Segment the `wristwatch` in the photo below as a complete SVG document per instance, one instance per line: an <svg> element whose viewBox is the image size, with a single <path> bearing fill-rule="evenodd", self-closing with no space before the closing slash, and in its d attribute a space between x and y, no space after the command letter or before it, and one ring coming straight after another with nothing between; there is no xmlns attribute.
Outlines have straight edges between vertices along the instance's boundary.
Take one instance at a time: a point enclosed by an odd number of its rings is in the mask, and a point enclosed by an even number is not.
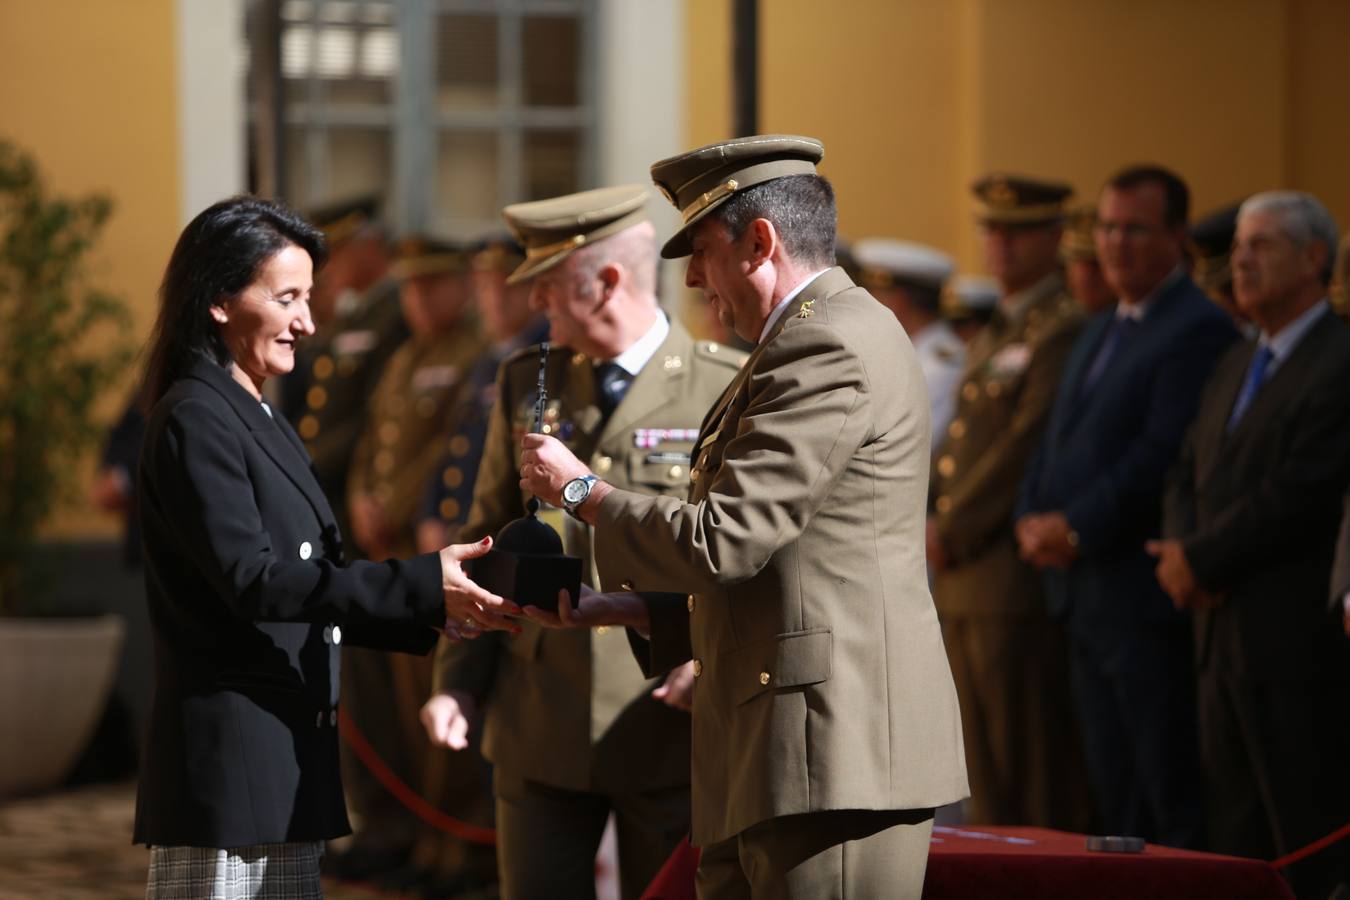
<svg viewBox="0 0 1350 900"><path fill-rule="evenodd" d="M572 516L579 517L578 510L589 496L594 485L600 479L592 473L569 480L564 486L561 495L564 509Z"/></svg>

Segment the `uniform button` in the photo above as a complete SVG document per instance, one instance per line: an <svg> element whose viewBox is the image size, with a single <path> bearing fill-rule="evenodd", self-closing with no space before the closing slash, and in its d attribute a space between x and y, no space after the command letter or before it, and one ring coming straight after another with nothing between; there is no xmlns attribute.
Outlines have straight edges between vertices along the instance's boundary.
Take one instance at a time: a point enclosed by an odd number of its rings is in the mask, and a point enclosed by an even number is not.
<svg viewBox="0 0 1350 900"><path fill-rule="evenodd" d="M630 592L634 590L633 584L630 580L625 580L620 585L622 590Z"/></svg>
<svg viewBox="0 0 1350 900"><path fill-rule="evenodd" d="M445 487L452 489L457 488L462 484L464 479L463 472L459 467L451 466L444 470L442 481Z"/></svg>
<svg viewBox="0 0 1350 900"><path fill-rule="evenodd" d="M458 457L464 456L469 452L470 444L469 439L462 435L457 435L450 441L449 448L452 455Z"/></svg>
<svg viewBox="0 0 1350 900"><path fill-rule="evenodd" d="M688 612L693 613L695 609L695 594L689 594L687 598L687 608Z"/></svg>
<svg viewBox="0 0 1350 900"><path fill-rule="evenodd" d="M375 455L374 465L377 472L383 475L387 475L393 470L395 463L394 454L388 450L381 450Z"/></svg>
<svg viewBox="0 0 1350 900"><path fill-rule="evenodd" d="M316 728L321 728L323 724L324 716L323 711L321 710L316 713Z"/></svg>
<svg viewBox="0 0 1350 900"><path fill-rule="evenodd" d="M719 344L714 342L710 342L707 346L707 352L714 354L718 352L719 348Z"/></svg>
<svg viewBox="0 0 1350 900"><path fill-rule="evenodd" d="M543 434L547 435L551 434L553 430L553 425L546 423L542 424L540 429Z"/></svg>
<svg viewBox="0 0 1350 900"><path fill-rule="evenodd" d="M944 514L950 510L953 502L949 496L944 495L937 498L935 506L937 511Z"/></svg>
<svg viewBox="0 0 1350 900"><path fill-rule="evenodd" d="M600 456L595 462L595 472L602 475L608 473L612 467L613 463L612 457L608 456Z"/></svg>
<svg viewBox="0 0 1350 900"><path fill-rule="evenodd" d="M333 643L333 626L329 625L324 627L323 632L323 639L326 644L330 644Z"/></svg>
<svg viewBox="0 0 1350 900"><path fill-rule="evenodd" d="M311 543L307 541L305 541L300 544L298 549L299 557L303 560L308 560L311 558L313 549Z"/></svg>
<svg viewBox="0 0 1350 900"><path fill-rule="evenodd" d="M696 678L701 676L702 672L702 665L701 660L695 659L693 662L693 673Z"/></svg>
<svg viewBox="0 0 1350 900"><path fill-rule="evenodd" d="M327 392L323 387L315 386L310 389L307 393L306 398L307 405L314 410L322 409L326 403L327 399Z"/></svg>
<svg viewBox="0 0 1350 900"><path fill-rule="evenodd" d="M342 632L340 626L336 624L332 626L332 643L335 645L340 645L342 640Z"/></svg>
<svg viewBox="0 0 1350 900"><path fill-rule="evenodd" d="M312 370L315 377L320 380L326 379L332 374L334 367L333 360L331 356L325 354L317 358L314 363Z"/></svg>
<svg viewBox="0 0 1350 900"><path fill-rule="evenodd" d="M438 511L441 518L447 521L453 521L459 517L461 510L461 506L459 502L453 498L445 498L439 505Z"/></svg>
<svg viewBox="0 0 1350 900"><path fill-rule="evenodd" d="M770 681L770 672L764 671L759 674L759 683L762 685L768 685Z"/></svg>
<svg viewBox="0 0 1350 900"><path fill-rule="evenodd" d="M596 626L595 631L597 635L603 635L607 634L610 629L609 626L600 625L602 626Z"/></svg>
<svg viewBox="0 0 1350 900"><path fill-rule="evenodd" d="M300 421L298 430L301 437L307 441L313 440L319 433L320 427L318 419L312 415L304 415Z"/></svg>
<svg viewBox="0 0 1350 900"><path fill-rule="evenodd" d="M336 726L338 718L338 714L336 709L330 710L329 718L329 722L331 726Z"/></svg>
<svg viewBox="0 0 1350 900"><path fill-rule="evenodd" d="M571 361L572 365L577 366L585 364L587 360L586 356L581 353L576 353L572 356Z"/></svg>
<svg viewBox="0 0 1350 900"><path fill-rule="evenodd" d="M948 425L948 435L954 439L962 439L966 433L966 425L962 419L955 419Z"/></svg>
<svg viewBox="0 0 1350 900"><path fill-rule="evenodd" d="M669 477L672 479L677 479L681 477L683 473L682 467L678 465L672 465L669 471Z"/></svg>
<svg viewBox="0 0 1350 900"><path fill-rule="evenodd" d="M956 460L950 455L944 455L939 459L937 467L939 474L944 477L951 477L956 470Z"/></svg>
<svg viewBox="0 0 1350 900"><path fill-rule="evenodd" d="M977 399L979 395L979 388L974 382L967 382L962 389L962 398L968 401L973 401Z"/></svg>
<svg viewBox="0 0 1350 900"><path fill-rule="evenodd" d="M997 381L990 381L986 387L986 392L990 398L998 398L1002 392L1003 388L1002 383Z"/></svg>
<svg viewBox="0 0 1350 900"><path fill-rule="evenodd" d="M696 482L699 478L701 473L699 469L695 468L690 470L689 476L691 481Z"/></svg>

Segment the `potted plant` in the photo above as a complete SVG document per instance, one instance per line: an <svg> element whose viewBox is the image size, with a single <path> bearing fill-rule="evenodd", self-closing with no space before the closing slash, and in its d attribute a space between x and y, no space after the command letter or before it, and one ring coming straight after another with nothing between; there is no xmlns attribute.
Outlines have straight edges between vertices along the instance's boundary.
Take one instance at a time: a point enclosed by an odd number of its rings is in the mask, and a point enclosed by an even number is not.
<svg viewBox="0 0 1350 900"><path fill-rule="evenodd" d="M49 193L32 158L0 139L0 797L54 785L66 774L92 733L111 686L124 629L120 618L66 619L41 617L42 576L32 564L41 526L58 507L78 495L79 460L102 433L92 414L97 399L130 363L131 349L123 336L130 317L119 299L88 284L88 255L111 213L111 201L100 194L70 199Z"/></svg>

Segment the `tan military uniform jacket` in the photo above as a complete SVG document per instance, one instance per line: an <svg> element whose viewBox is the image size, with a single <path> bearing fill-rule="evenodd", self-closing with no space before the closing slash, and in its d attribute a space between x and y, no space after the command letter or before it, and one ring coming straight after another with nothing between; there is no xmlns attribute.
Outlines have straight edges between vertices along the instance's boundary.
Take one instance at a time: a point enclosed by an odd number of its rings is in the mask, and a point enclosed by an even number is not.
<svg viewBox="0 0 1350 900"><path fill-rule="evenodd" d="M924 379L910 342L890 312L836 267L816 278L797 296L703 425L688 502L615 490L602 503L595 532L599 566L605 585L624 581L637 590L688 592L674 608L684 617L669 624L663 609L653 621L651 654L657 666L695 657L693 728L693 838L699 845L724 840L768 818L834 809L905 809L934 807L965 797L967 785L957 701L926 579L924 536L930 445L929 413Z"/></svg>
<svg viewBox="0 0 1350 900"><path fill-rule="evenodd" d="M653 686L634 663L623 630L547 631L524 621L522 635L493 635L456 645L443 641L437 652L434 690L467 690L486 705L483 739L484 755L505 772L545 784L577 791L618 792L687 784L689 777L688 715L647 697ZM631 384L623 400L603 426L596 402L592 360L563 348L552 349L548 362L546 427L607 480L643 494L683 495L688 483L689 457L699 421L739 369L745 355L723 345L695 341L681 325L672 321L668 337ZM527 497L519 487L520 438L533 424L539 348L529 348L506 360L499 375L499 400L492 417L469 519L459 540L478 540L524 514ZM582 555L591 573L588 530L566 517L569 551Z"/></svg>
<svg viewBox="0 0 1350 900"><path fill-rule="evenodd" d="M449 333L432 337L411 337L392 355L371 397L370 414L354 452L348 479L348 497L370 493L382 506L385 520L398 534L386 551L397 557L415 555L415 519L428 482L437 474L445 446L443 437L448 416L459 400L469 369L482 349L483 341L475 320L465 319Z"/></svg>
<svg viewBox="0 0 1350 900"><path fill-rule="evenodd" d="M1065 293L1063 278L1057 273L1042 280L1017 299L1011 316L1000 311L972 343L960 385L956 413L938 450L932 486L938 532L950 557L950 568L935 577L934 593L940 615L1045 614L1039 576L1017 558L1012 519L1025 469L1045 429L1069 352L1085 320L1078 304Z"/></svg>

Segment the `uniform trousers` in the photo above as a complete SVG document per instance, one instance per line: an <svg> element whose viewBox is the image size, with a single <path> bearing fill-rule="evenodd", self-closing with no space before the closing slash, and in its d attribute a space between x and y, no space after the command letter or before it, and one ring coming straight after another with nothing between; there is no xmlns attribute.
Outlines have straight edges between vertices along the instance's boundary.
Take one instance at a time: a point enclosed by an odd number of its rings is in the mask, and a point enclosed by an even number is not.
<svg viewBox="0 0 1350 900"><path fill-rule="evenodd" d="M496 771L493 777L496 804L498 868L501 900L528 900L545 897L561 900L595 897L595 857L611 810L615 815L621 893L624 900L637 900L689 829L689 787L685 785L643 792L604 794L564 790Z"/></svg>
<svg viewBox="0 0 1350 900"><path fill-rule="evenodd" d="M1226 676L1206 667L1198 677L1197 694L1210 842L1215 852L1270 860L1300 848L1350 822L1350 724L1346 710L1350 684L1302 679L1262 680ZM1349 876L1350 844L1344 841L1288 868L1285 873L1300 897L1322 899Z"/></svg>
<svg viewBox="0 0 1350 900"><path fill-rule="evenodd" d="M1044 616L943 615L941 627L959 699L971 792L966 809L966 821L977 825L1028 825L1080 832L1091 827L1091 798L1069 683L1068 646L1061 626Z"/></svg>
<svg viewBox="0 0 1350 900"><path fill-rule="evenodd" d="M892 900L918 900L922 893L933 823L933 809L884 811L864 810L834 810L779 817L756 824L733 837L704 847L696 878L698 900L870 900L877 897Z"/></svg>

